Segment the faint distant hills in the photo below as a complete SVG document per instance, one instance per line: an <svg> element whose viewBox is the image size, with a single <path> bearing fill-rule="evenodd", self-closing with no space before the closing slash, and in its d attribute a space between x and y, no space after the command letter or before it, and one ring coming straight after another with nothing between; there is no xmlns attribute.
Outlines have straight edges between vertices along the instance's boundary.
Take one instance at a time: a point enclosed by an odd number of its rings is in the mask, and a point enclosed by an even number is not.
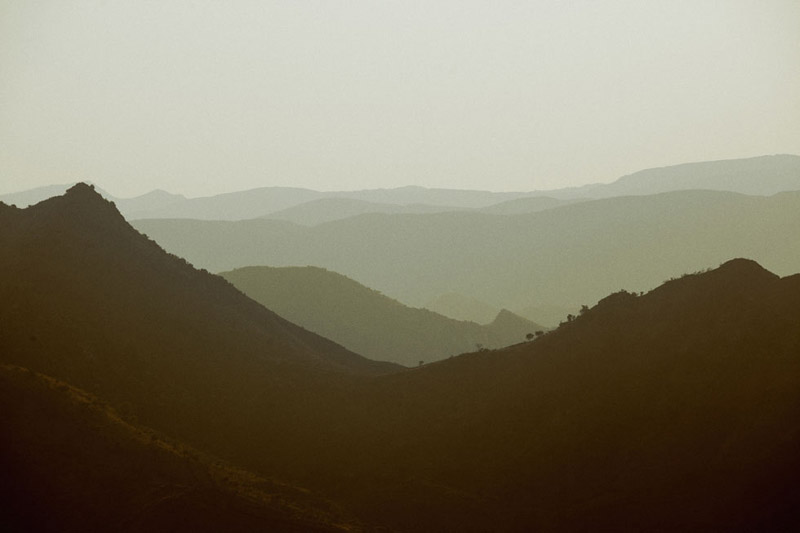
<svg viewBox="0 0 800 533"><path fill-rule="evenodd" d="M477 347L496 348L524 342L527 334L546 329L541 326L505 310L499 311L484 325L451 319L428 310L408 307L346 277L317 267L247 267L220 274L247 295L289 320L371 359L393 362L415 367L421 360L428 363L461 353L475 351Z"/></svg>
<svg viewBox="0 0 800 533"><path fill-rule="evenodd" d="M380 203L348 198L321 198L316 200L312 200L289 208L264 215L264 218L275 220L283 220L302 225L311 226L323 223L369 213L400 214L422 214L462 210L462 208L454 207L437 206L425 204L400 204Z"/></svg>
<svg viewBox="0 0 800 533"><path fill-rule="evenodd" d="M488 303L494 307L521 311L531 306L555 305L572 309L592 302L621 287L645 291L677 273L695 271L736 256L749 256L784 275L800 269L800 192L787 192L767 197L715 191L679 191L646 196L633 196L587 201L528 214L496 215L474 212L458 212L417 215L368 214L309 227L263 219L233 222L184 220L137 220L133 224L168 250L200 266L215 272L253 265L289 266L314 265L338 272L412 306L424 306L442 294L453 292Z"/></svg>
<svg viewBox="0 0 800 533"><path fill-rule="evenodd" d="M738 192L743 194L768 196L785 191L800 190L800 156L784 154L738 159L689 163L644 170L624 176L609 184L597 184L569 189L562 189L546 193L557 198L585 197L598 198L631 195L646 195L681 190L694 190L699 189Z"/></svg>
<svg viewBox="0 0 800 533"><path fill-rule="evenodd" d="M414 186L386 189L326 192L300 188L282 187L267 187L206 197L190 198L159 191L133 198L121 199L102 192L104 197L114 201L127 219L160 218L188 218L202 220L240 220L261 217L285 220L304 225L313 225L367 213L398 213L405 214L476 210L498 214L519 214L539 211L582 200L632 195L647 195L680 190L717 190L764 196L786 191L800 190L800 155L772 155L751 158L692 163L645 170L622 177L612 183L543 191L496 192L472 190L432 189ZM64 192L69 185L57 185L0 196L0 201L23 207Z"/></svg>

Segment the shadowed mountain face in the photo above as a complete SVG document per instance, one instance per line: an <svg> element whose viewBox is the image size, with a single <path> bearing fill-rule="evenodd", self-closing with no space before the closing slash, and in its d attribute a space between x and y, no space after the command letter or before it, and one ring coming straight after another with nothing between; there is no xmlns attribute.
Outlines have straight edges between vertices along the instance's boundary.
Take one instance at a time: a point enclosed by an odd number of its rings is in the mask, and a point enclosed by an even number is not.
<svg viewBox="0 0 800 533"><path fill-rule="evenodd" d="M497 351L468 354L407 371L368 361L284 321L234 290L226 281L191 268L132 231L112 206L81 185L67 194L23 211L0 205L0 250L0 295L0 363L28 368L98 397L129 419L255 472L314 490L359 516L360 521L411 531L792 531L800 522L800 275L780 278L748 260L732 260L712 271L675 279L642 296L618 291L538 340ZM89 500L100 491L89 474L96 466L79 450L56 450L45 429L50 418L57 436L73 416L89 447L104 456L104 429L83 421L85 409L69 407L85 392L68 390L67 402L51 378L41 378L51 385L23 385L18 377L2 378L3 411L3 435L24 431L28 436L18 448L5 439L3 465L22 464L15 479L49 483L36 464L53 465L54 472L87 480L81 491ZM142 479L169 479L172 460L159 460L142 470ZM132 479L129 495L119 499L121 514L140 490ZM124 462L140 452L112 456ZM58 477L53 486L68 487L71 483ZM205 508L189 498L186 509Z"/></svg>
<svg viewBox="0 0 800 533"><path fill-rule="evenodd" d="M339 274L314 267L290 267L284 268L248 267L220 274L244 293L291 321L328 338L372 359L416 366L419 361L430 362L454 355L475 350L477 344L491 349L525 341L526 334L545 328L503 310L491 324L484 326L474 323L454 320L424 309L410 308Z"/></svg>
<svg viewBox="0 0 800 533"><path fill-rule="evenodd" d="M454 292L512 310L549 304L572 308L593 302L622 286L637 291L650 289L676 273L694 271L742 255L754 258L783 275L800 269L800 240L795 229L800 226L800 192L784 193L767 198L709 191L686 191L649 196L626 197L584 202L525 215L505 216L461 212L426 215L366 215L306 228L279 221L260 220L229 222L174 220L139 220L133 224L167 249L198 265L216 271L261 264L276 266L315 265L341 273L410 305L420 306L447 292Z"/></svg>

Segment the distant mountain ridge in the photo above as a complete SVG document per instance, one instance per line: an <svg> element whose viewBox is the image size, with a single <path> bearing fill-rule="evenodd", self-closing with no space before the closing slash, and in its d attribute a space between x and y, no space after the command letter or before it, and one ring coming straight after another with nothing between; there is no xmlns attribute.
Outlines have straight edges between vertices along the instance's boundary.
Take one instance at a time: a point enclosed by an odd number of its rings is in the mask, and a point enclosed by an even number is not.
<svg viewBox="0 0 800 533"><path fill-rule="evenodd" d="M547 329L503 309L488 326L454 320L424 309L410 308L342 275L315 267L246 267L219 274L245 294L293 322L337 342L350 349L374 360L395 362L408 366L416 366L420 360L429 363L457 354L474 351L476 347L497 348L525 341L526 334Z"/></svg>
<svg viewBox="0 0 800 533"><path fill-rule="evenodd" d="M777 154L738 159L696 162L646 169L623 176L608 184L601 183L541 192L544 194L560 199L600 198L634 195L647 195L684 190L709 190L733 192L750 195L768 196L783 192L800 190L800 156L789 154Z"/></svg>
<svg viewBox="0 0 800 533"><path fill-rule="evenodd" d="M406 205L373 202L348 198L320 198L265 215L262 218L277 220L283 220L302 225L311 226L364 214L375 213L398 214L420 214L454 211L465 209L456 207L438 206L423 204L404 204Z"/></svg>
<svg viewBox="0 0 800 533"><path fill-rule="evenodd" d="M560 189L510 192L427 188L416 186L382 189L347 191L324 191L287 187L266 187L205 197L189 198L160 191L155 191L133 198L115 198L104 192L103 196L114 201L127 219L182 218L205 220L240 220L268 216L307 225L312 225L365 213L407 213L446 212L456 210L477 210L499 214L518 214L539 211L570 202L618 196L647 195L680 190L712 190L734 192L751 195L769 196L779 192L800 190L800 156L780 154L740 159L687 163L639 171L606 184L601 183ZM0 196L0 201L24 207L63 192L70 185L57 185Z"/></svg>
<svg viewBox="0 0 800 533"><path fill-rule="evenodd" d="M500 308L520 310L533 306L553 305L572 309L588 304L623 286L639 291L654 287L677 272L695 271L737 256L751 256L782 275L800 269L800 241L796 230L800 225L800 192L785 192L768 198L713 191L678 191L649 196L635 196L586 201L523 215L494 215L472 212L457 212L422 215L364 215L310 227L263 219L234 222L175 220L137 220L132 224L175 254L214 272L252 265L290 266L314 265L349 276L410 306L424 306L443 293L456 292Z"/></svg>

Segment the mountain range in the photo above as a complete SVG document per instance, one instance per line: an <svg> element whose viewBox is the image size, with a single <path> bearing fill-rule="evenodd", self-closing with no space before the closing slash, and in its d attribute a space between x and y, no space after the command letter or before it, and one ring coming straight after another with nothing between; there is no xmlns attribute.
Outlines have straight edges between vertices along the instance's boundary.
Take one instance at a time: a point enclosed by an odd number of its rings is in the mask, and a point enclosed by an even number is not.
<svg viewBox="0 0 800 533"><path fill-rule="evenodd" d="M410 308L342 275L315 267L248 267L219 273L245 294L289 320L374 360L389 361L414 367L420 362L431 362L462 353L474 351L477 346L485 348L497 348L525 341L527 334L547 329L505 310L499 311L489 324L485 325L451 319L425 309Z"/></svg>
<svg viewBox="0 0 800 533"><path fill-rule="evenodd" d="M303 225L313 225L366 213L426 213L459 211L479 211L498 214L518 214L538 211L572 202L617 196L646 195L682 190L714 190L766 196L780 192L800 190L800 156L783 154L739 159L691 163L644 170L622 177L611 183L551 190L508 192L448 189L432 189L415 186L386 189L347 191L325 191L288 187L266 187L205 197L191 198L158 190L133 198L119 198L99 189L103 196L114 202L127 219L156 218L185 218L205 220L239 220L261 217L291 221ZM55 185L0 196L0 201L24 207L64 192L70 185Z"/></svg>
<svg viewBox="0 0 800 533"><path fill-rule="evenodd" d="M2 463L17 482L2 501L2 512L28 531L52 516L71 527L110 526L136 512L142 523L125 522L129 530L190 529L218 511L245 529L263 515L263 527L292 530L542 531L792 531L800 524L800 304L800 275L778 277L750 259L730 259L712 270L676 277L646 294L616 291L537 339L499 350L479 351L411 369L369 361L272 313L218 277L193 268L132 229L113 206L84 184L25 210L0 206L0 393L3 399ZM66 500L53 496L75 487ZM35 500L35 514L23 512Z"/></svg>
<svg viewBox="0 0 800 533"><path fill-rule="evenodd" d="M635 196L586 201L528 214L512 215L460 212L414 215L367 214L310 227L264 219L242 221L138 220L132 224L170 251L198 266L217 272L252 265L286 266L313 265L335 271L411 306L424 306L442 294L453 292L517 312L530 306L553 305L564 308L578 308L622 287L637 291L649 290L676 273L698 270L736 256L749 256L782 275L800 270L800 240L795 229L800 227L800 192L787 192L768 197L713 191L681 191L645 196ZM528 314L526 318L542 324L548 321Z"/></svg>

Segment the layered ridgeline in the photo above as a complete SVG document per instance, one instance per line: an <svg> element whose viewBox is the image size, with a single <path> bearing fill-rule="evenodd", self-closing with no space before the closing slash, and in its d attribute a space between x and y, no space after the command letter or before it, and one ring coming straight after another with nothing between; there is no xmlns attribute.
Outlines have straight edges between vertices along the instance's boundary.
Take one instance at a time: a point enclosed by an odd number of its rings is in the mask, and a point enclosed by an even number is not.
<svg viewBox="0 0 800 533"><path fill-rule="evenodd" d="M770 196L780 192L800 190L800 156L787 154L779 154L741 159L711 161L687 163L643 170L624 176L609 184L598 184L556 191L554 195L559 198L579 197L599 198L628 195L647 195L680 190L711 190L737 192L742 194Z"/></svg>
<svg viewBox="0 0 800 533"><path fill-rule="evenodd" d="M27 497L75 486L77 508L86 510L105 484L83 450L99 450L94 458L131 441L126 437L108 437L104 426L119 413L136 435L153 435L141 426L154 427L179 457L183 446L219 456L252 472L255 486L271 494L257 479L273 478L323 494L360 521L345 520L348 528L385 526L407 531L526 531L653 530L790 531L800 525L800 276L778 278L750 260L733 260L710 272L680 277L642 296L618 291L537 340L501 350L464 355L403 372L368 361L276 317L219 278L194 270L130 229L111 205L83 186L25 211L3 207L0 211L0 324L4 436L26 431L21 446L4 437L3 464L24 467L14 473L17 493L3 500L4 512ZM182 460L164 459L161 447L117 451L108 461L137 461L141 450L158 456L134 473L128 465L119 465L130 484L119 499L103 499L127 516L142 494L157 494L162 484L183 483ZM289 488L280 496L303 516L333 517L305 523L328 524L339 516L316 499L296 503ZM196 483L198 499L187 494L186 510L216 512L215 502L198 506L204 485ZM83 436L65 438L69 446L53 449L70 424ZM163 529L172 524L155 513L144 529ZM242 500L232 495L229 516L236 517ZM41 508L58 513L58 502L43 498ZM247 474L231 466L234 487ZM226 484L210 497L216 502L230 492ZM35 465L53 465L52 478ZM53 435L43 434L52 418Z"/></svg>
<svg viewBox="0 0 800 533"><path fill-rule="evenodd" d="M476 347L495 348L523 342L528 334L547 329L505 310L499 312L488 325L455 320L425 309L411 308L339 274L315 267L247 267L220 274L248 296L268 307L283 317L371 359L393 362L415 367L420 361L431 362L453 355L474 351Z"/></svg>
<svg viewBox="0 0 800 533"><path fill-rule="evenodd" d="M718 190L753 195L770 195L785 191L800 190L800 157L793 155L771 155L751 158L691 163L644 170L622 177L611 183L590 185L545 191L496 192L473 190L432 189L415 186L386 189L346 191L317 191L308 189L284 187L267 187L197 198L188 198L158 190L133 198L118 198L102 191L103 196L113 201L127 219L154 218L186 218L206 220L240 220L264 216L305 225L313 225L366 213L424 213L472 210L498 214L517 214L534 212L577 201L628 195L646 195L679 190ZM0 202L24 207L64 192L70 185L55 185L0 196Z"/></svg>
<svg viewBox="0 0 800 533"><path fill-rule="evenodd" d="M364 215L311 227L261 219L235 222L180 220L139 220L133 224L167 249L208 270L221 271L251 265L291 266L313 265L336 271L409 305L423 306L445 293L454 292L517 312L532 306L554 305L572 309L591 303L622 287L638 291L650 289L679 272L695 271L737 256L752 257L782 275L800 270L800 192L788 192L766 197L709 191L682 191L649 196L636 196L589 201L522 215L496 215L462 212L421 215ZM525 316L542 324L536 316Z"/></svg>
<svg viewBox="0 0 800 533"><path fill-rule="evenodd" d="M311 201L283 210L267 214L263 218L274 220L283 220L306 226L311 226L364 214L427 214L462 211L468 211L495 214L516 214L537 212L584 200L563 200L540 196L511 199L484 207L460 207L425 204L403 204L381 203L345 198L323 198Z"/></svg>

